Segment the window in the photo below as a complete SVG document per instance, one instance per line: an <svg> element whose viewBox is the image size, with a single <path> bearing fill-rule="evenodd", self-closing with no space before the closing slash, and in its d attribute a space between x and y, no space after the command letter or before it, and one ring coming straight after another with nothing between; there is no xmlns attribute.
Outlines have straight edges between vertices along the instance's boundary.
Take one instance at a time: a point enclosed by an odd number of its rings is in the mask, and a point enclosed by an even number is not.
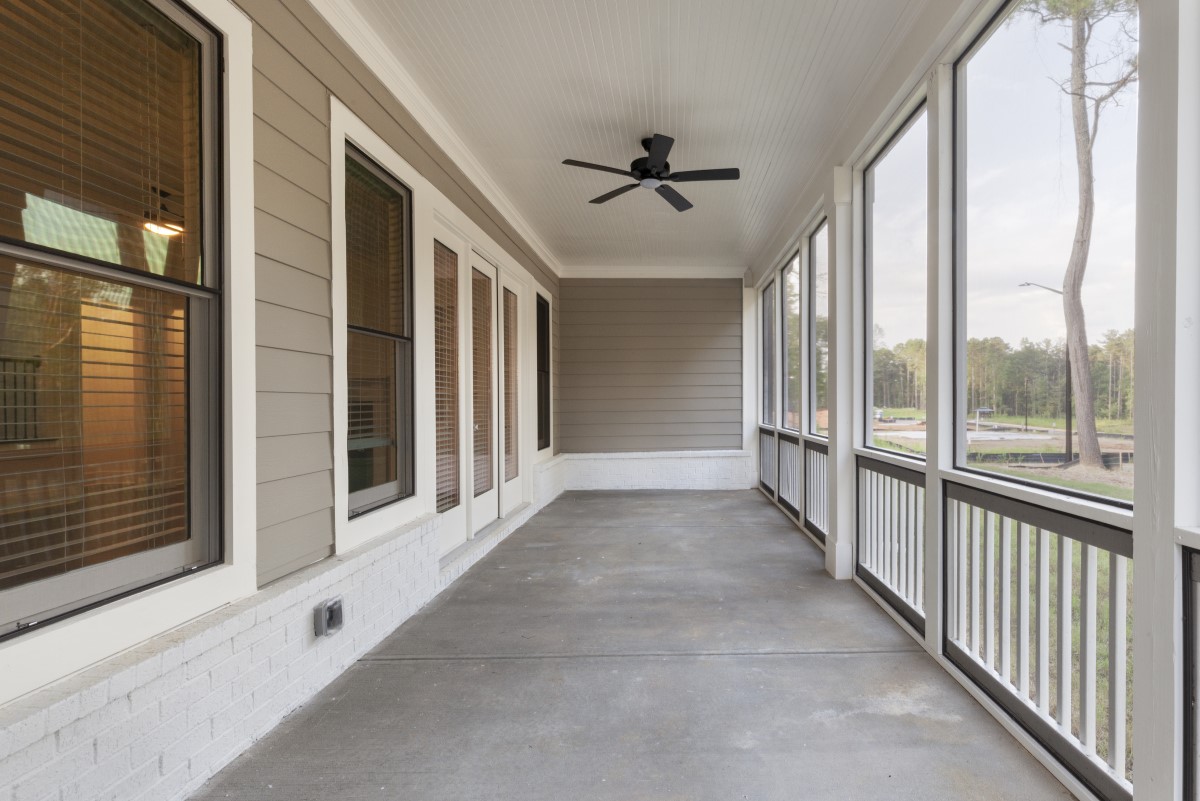
<svg viewBox="0 0 1200 801"><path fill-rule="evenodd" d="M773 280L763 289L761 297L762 373L762 423L769 426L775 424L775 336L774 332L775 312L775 285Z"/></svg>
<svg viewBox="0 0 1200 801"><path fill-rule="evenodd" d="M959 366L957 424L964 447L958 458L963 467L1085 495L1133 502L1134 246L1137 104L1137 5L1121 3L1068 17L1053 11L1035 13L1018 4L956 66L958 165L956 177L958 279L965 288L957 338Z"/></svg>
<svg viewBox="0 0 1200 801"><path fill-rule="evenodd" d="M551 440L551 359L550 336L550 306L547 300L538 294L536 311L537 341L537 433L539 450L549 448Z"/></svg>
<svg viewBox="0 0 1200 801"><path fill-rule="evenodd" d="M479 497L494 487L493 444L492 342L493 320L493 301L492 278L477 269L472 268L472 334L473 450L474 497Z"/></svg>
<svg viewBox="0 0 1200 801"><path fill-rule="evenodd" d="M809 425L809 433L821 436L828 436L829 323L828 224L824 220L809 238L809 264L810 358L809 362L811 415Z"/></svg>
<svg viewBox="0 0 1200 801"><path fill-rule="evenodd" d="M353 147L348 147L345 168L346 265L347 277L347 432L349 509L352 516L413 495L412 347L411 324L411 259L410 255L411 197L407 189Z"/></svg>
<svg viewBox="0 0 1200 801"><path fill-rule="evenodd" d="M781 272L782 304L782 335L781 340L783 376L783 413L781 423L783 427L796 431L800 429L801 408L803 395L801 365L801 293L800 260L798 253Z"/></svg>
<svg viewBox="0 0 1200 801"><path fill-rule="evenodd" d="M504 382L504 447L505 481L510 481L518 477L519 469L518 446L518 389L519 385L518 364L518 299L516 294L506 288L503 291L503 335L504 339L503 358Z"/></svg>
<svg viewBox="0 0 1200 801"><path fill-rule="evenodd" d="M872 346L868 354L866 445L924 459L926 408L927 229L928 165L926 112L922 106L905 124L864 172L864 261L866 296L865 326Z"/></svg>
<svg viewBox="0 0 1200 801"><path fill-rule="evenodd" d="M459 445L458 334L458 255L440 242L434 241L434 305L436 450L436 508L439 513L455 508L460 501Z"/></svg>
<svg viewBox="0 0 1200 801"><path fill-rule="evenodd" d="M66 6L5 4L0 10L7 51L22 53L0 64L0 139L0 388L0 636L220 559L218 517L220 274L215 219L219 220L214 98L218 40L206 27L179 8L137 0L82 0Z"/></svg>

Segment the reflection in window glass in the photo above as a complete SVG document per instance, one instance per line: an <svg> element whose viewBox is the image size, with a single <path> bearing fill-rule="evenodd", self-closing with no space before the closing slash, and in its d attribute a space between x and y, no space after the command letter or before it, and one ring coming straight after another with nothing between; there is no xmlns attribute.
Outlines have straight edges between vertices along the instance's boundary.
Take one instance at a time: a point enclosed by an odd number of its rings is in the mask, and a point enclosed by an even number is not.
<svg viewBox="0 0 1200 801"><path fill-rule="evenodd" d="M867 409L868 445L922 458L925 452L926 387L927 153L926 113L922 110L865 172L865 255L868 290L867 326L873 345L871 355L871 381L868 386Z"/></svg>
<svg viewBox="0 0 1200 801"><path fill-rule="evenodd" d="M783 295L782 302L783 412L782 426L786 428L798 431L800 427L801 405L803 396L801 366L801 310L800 258L797 254L782 271L781 282Z"/></svg>
<svg viewBox="0 0 1200 801"><path fill-rule="evenodd" d="M1134 261L1137 11L1132 3L1085 14L1075 22L1087 35L1072 36L1072 20L1017 9L958 69L960 151L966 156L956 189L966 291L965 330L958 334L966 356L960 382L959 424L966 438L966 466L1075 492L1133 501Z"/></svg>
<svg viewBox="0 0 1200 801"><path fill-rule="evenodd" d="M775 335L774 331L775 313L775 285L773 281L763 289L761 306L762 320L762 422L767 425L773 425L775 421Z"/></svg>
<svg viewBox="0 0 1200 801"><path fill-rule="evenodd" d="M6 33L5 50L22 56L6 59L0 90L5 145L0 150L0 239L30 243L192 283L200 283L202 229L201 196L201 44L189 31L152 6L138 0L86 0L70 3L0 4L0 29Z"/></svg>
<svg viewBox="0 0 1200 801"><path fill-rule="evenodd" d="M32 262L0 257L0 385L4 408L0 420L0 590L187 540L188 474L187 301L168 291L111 282Z"/></svg>
<svg viewBox="0 0 1200 801"><path fill-rule="evenodd" d="M809 425L810 433L828 436L829 323L828 224L824 221L809 238L810 297L810 318L812 327L810 365L812 414Z"/></svg>

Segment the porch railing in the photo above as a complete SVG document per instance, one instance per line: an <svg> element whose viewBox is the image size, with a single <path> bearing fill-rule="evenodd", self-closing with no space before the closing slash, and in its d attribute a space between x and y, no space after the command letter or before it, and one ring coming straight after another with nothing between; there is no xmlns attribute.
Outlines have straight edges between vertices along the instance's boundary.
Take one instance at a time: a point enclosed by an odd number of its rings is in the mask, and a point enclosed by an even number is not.
<svg viewBox="0 0 1200 801"><path fill-rule="evenodd" d="M777 449L775 433L772 429L759 427L759 475L761 487L773 496L775 495L777 464Z"/></svg>
<svg viewBox="0 0 1200 801"><path fill-rule="evenodd" d="M1197 701L1197 696L1200 691L1200 590L1200 551L1185 547L1183 552L1184 584L1182 589L1184 648L1184 702L1183 717L1184 733L1183 798L1187 801L1195 801L1200 798L1200 718L1200 705Z"/></svg>
<svg viewBox="0 0 1200 801"><path fill-rule="evenodd" d="M799 509L802 476L801 465L801 456L802 448L799 436L781 431L778 436L778 503L796 519L801 517Z"/></svg>
<svg viewBox="0 0 1200 801"><path fill-rule="evenodd" d="M1102 799L1132 799L1130 734L1131 580L1132 535L1128 531L953 482L945 482L946 615L945 654Z"/></svg>
<svg viewBox="0 0 1200 801"><path fill-rule="evenodd" d="M857 459L857 486L858 508L856 574L923 635L925 628L924 603L925 474L920 471L861 455Z"/></svg>
<svg viewBox="0 0 1200 801"><path fill-rule="evenodd" d="M828 444L805 439L803 443L805 468L804 473L805 490L804 499L804 526L823 542L826 535L828 523Z"/></svg>

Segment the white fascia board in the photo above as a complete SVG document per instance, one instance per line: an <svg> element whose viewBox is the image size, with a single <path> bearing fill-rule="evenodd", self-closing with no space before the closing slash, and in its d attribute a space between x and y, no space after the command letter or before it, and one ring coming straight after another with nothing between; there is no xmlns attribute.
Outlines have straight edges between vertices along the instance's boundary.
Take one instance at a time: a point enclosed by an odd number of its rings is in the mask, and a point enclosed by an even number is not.
<svg viewBox="0 0 1200 801"><path fill-rule="evenodd" d="M340 37L353 49L404 108L410 112L419 124L526 241L557 276L562 276L560 262L546 243L537 233L470 150L462 139L419 86L410 74L352 3L339 0L310 0L311 4Z"/></svg>

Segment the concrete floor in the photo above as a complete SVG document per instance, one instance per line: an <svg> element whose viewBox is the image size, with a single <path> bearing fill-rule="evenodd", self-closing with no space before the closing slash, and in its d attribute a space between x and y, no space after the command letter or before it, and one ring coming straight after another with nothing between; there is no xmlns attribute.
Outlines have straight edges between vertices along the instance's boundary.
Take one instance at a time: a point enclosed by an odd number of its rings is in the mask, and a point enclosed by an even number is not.
<svg viewBox="0 0 1200 801"><path fill-rule="evenodd" d="M1057 799L1071 796L856 586L827 577L821 552L756 491L568 493L550 505L320 694L203 787L194 798L289 801L435 799L613 799Z"/></svg>

